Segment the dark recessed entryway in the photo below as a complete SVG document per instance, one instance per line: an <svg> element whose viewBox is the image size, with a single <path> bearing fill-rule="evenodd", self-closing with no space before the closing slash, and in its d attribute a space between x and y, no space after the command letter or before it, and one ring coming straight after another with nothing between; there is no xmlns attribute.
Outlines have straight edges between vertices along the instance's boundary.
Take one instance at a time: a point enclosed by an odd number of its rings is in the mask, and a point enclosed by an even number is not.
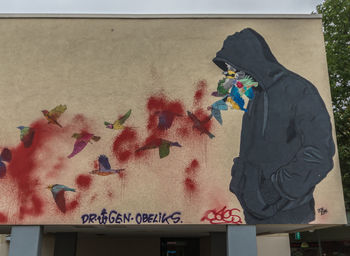
<svg viewBox="0 0 350 256"><path fill-rule="evenodd" d="M199 238L161 238L161 256L200 256L200 242Z"/></svg>

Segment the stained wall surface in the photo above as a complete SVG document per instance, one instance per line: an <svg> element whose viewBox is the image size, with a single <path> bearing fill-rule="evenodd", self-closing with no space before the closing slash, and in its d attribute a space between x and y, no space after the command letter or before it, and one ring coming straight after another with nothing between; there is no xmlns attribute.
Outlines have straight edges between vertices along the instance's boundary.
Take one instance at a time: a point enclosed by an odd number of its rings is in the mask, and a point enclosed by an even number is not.
<svg viewBox="0 0 350 256"><path fill-rule="evenodd" d="M207 107L217 100L210 94L216 90L218 81L223 77L222 71L211 61L227 36L248 27L252 28L264 37L278 61L288 69L307 79L316 86L333 121L330 92L321 23L321 19L0 19L0 110L0 148L10 148L13 160L4 163L7 169L0 180L0 222L11 224L97 224L104 223L139 224L156 223L169 224L245 223L243 211L237 198L229 190L231 175L232 159L238 155L243 111L231 109L222 112L223 126L213 119L206 124L206 128L216 137L212 139L193 128L193 123L185 111L190 111L203 121L210 113ZM312 223L345 223L345 214L338 158L335 153L333 170L317 185L314 193L316 218ZM71 137L75 133L90 133L101 138L97 141L91 141L80 153L69 159L76 139ZM99 168L98 159L100 155L107 155L112 169L126 169L118 173L106 176L89 173ZM47 123L41 110L50 110L63 103L68 109L57 119L62 126ZM158 129L158 116L160 109L177 113L170 128L165 130ZM160 138L179 143L182 147L172 146L168 156L160 158L158 148L137 151L143 146L158 147L161 143ZM31 147L25 148L21 141L18 126L27 126L36 130ZM104 124L105 120L112 123L130 110L131 114L124 124L126 128L120 130L108 129ZM51 184L60 184L76 190L59 194L55 199L47 187ZM224 221L222 213L227 214Z"/></svg>

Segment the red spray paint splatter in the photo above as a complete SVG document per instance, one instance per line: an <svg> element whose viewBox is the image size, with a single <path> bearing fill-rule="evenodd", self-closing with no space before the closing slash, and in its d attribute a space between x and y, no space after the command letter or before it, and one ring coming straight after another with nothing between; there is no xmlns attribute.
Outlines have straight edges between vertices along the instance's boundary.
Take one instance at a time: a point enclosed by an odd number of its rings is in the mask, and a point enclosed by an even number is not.
<svg viewBox="0 0 350 256"><path fill-rule="evenodd" d="M197 186L196 182L192 179L190 178L186 178L184 181L185 188L186 192L192 193L196 191L197 190Z"/></svg>
<svg viewBox="0 0 350 256"><path fill-rule="evenodd" d="M73 121L66 125L63 124L63 128L48 124L45 119L41 119L32 123L30 126L35 132L32 144L29 148L25 148L22 142L11 150L13 158L8 165L8 169L6 177L9 185L13 185L17 188L16 192L18 208L17 216L21 220L28 216L32 216L36 217L44 214L45 204L50 202L45 202L41 195L41 194L49 190L45 189L48 184L42 183L43 177L44 174L37 173L37 170L46 163L55 163L47 173L45 177L53 177L63 169L64 165L65 157L57 157L56 164L51 155L46 150L46 146L50 144L52 140L58 138L61 140L65 138L71 139L72 131L76 129L76 127L88 130L89 128L89 121L81 114L74 116ZM58 204L62 210L61 213L66 211L65 200L61 201L59 197ZM44 158L39 159L37 158L44 153L46 153ZM61 199L65 199L63 195Z"/></svg>
<svg viewBox="0 0 350 256"><path fill-rule="evenodd" d="M39 192L43 190L43 185L39 184L39 180L34 177L35 171L40 164L37 160L36 157L37 152L41 150L46 143L62 130L61 128L50 125L49 126L45 120L40 120L33 123L31 126L35 131L35 136L32 144L30 148L24 148L22 143L16 147L11 149L13 158L8 167L8 176L12 182L14 182L18 190L17 195L19 207L19 218L22 219L27 215L32 216L38 216L42 214L44 210L44 203Z"/></svg>
<svg viewBox="0 0 350 256"><path fill-rule="evenodd" d="M72 211L74 211L79 205L79 199L76 199L72 201L67 204L66 210L67 212Z"/></svg>
<svg viewBox="0 0 350 256"><path fill-rule="evenodd" d="M187 139L187 145L201 146L208 139L206 134L201 134L198 130L193 128L194 124L187 114L187 110L191 111L200 121L209 120L209 121L202 125L211 133L212 126L212 122L209 118L210 113L207 109L207 106L203 106L204 99L207 94L207 82L201 79L196 85L196 90L193 97L193 109L187 109L181 100L176 99L172 100L162 93L158 93L151 96L147 99L146 108L148 114L147 123L147 134L145 139L140 139L136 131L130 128L124 129L121 134L116 137L113 146L113 152L119 162L124 163L133 159L138 159L150 155L151 150L142 150L136 151L141 147L147 145L159 146L162 139L168 139L172 137L178 138L181 145ZM186 193L191 195L198 190L197 177L196 178L199 168L199 163L197 159L193 159L185 170L185 175L183 183ZM159 129L158 123L159 121L159 113L168 113L173 113L177 116L172 120L172 125L167 129ZM122 179L124 172L120 172L119 175Z"/></svg>
<svg viewBox="0 0 350 256"><path fill-rule="evenodd" d="M118 173L119 177L119 178L124 179L125 179L126 175L127 174L123 171L122 171Z"/></svg>
<svg viewBox="0 0 350 256"><path fill-rule="evenodd" d="M199 163L197 159L193 159L185 169L185 178L184 182L185 190L187 193L193 194L193 192L197 191L197 186L196 177L199 167Z"/></svg>
<svg viewBox="0 0 350 256"><path fill-rule="evenodd" d="M99 168L99 164L98 160L94 160L93 163L93 168L94 170L98 170Z"/></svg>
<svg viewBox="0 0 350 256"><path fill-rule="evenodd" d="M71 212L72 212L77 209L79 205L79 201L81 200L81 193L78 193L78 194L75 198L70 201L66 202L66 213Z"/></svg>
<svg viewBox="0 0 350 256"><path fill-rule="evenodd" d="M193 122L187 115L184 104L179 100L170 100L167 96L162 93L158 93L149 97L146 104L146 109L148 113L147 126L147 136L144 140L140 140L137 131L131 128L125 128L115 139L113 145L113 152L117 160L121 163L125 163L133 159L138 159L150 155L150 150L138 150L140 147L151 144L157 146L157 142L161 142L161 139L167 139L172 134L182 139L186 139L196 140L197 138L207 136L207 135L201 135L199 131L193 128ZM206 114L204 109L201 105L203 99L206 92L207 86L206 81L202 80L197 83L197 90L194 96L194 104L197 108L192 112L201 120L208 118L209 113ZM172 126L176 126L175 130L171 127L168 129L159 129L158 125L159 113L173 113L170 115L175 115ZM204 125L206 129L210 130L211 126L211 120Z"/></svg>
<svg viewBox="0 0 350 256"><path fill-rule="evenodd" d="M193 104L195 105L199 105L201 104L204 97L207 93L207 86L208 86L206 81L204 80L200 80L197 84L197 89L195 93L194 98Z"/></svg>
<svg viewBox="0 0 350 256"><path fill-rule="evenodd" d="M57 162L52 166L53 167L48 170L50 171L46 173L46 178L50 178L51 179L57 177L57 176L60 172L61 174L63 167L64 169L65 163L59 159L61 159L61 156L60 158L56 160Z"/></svg>
<svg viewBox="0 0 350 256"><path fill-rule="evenodd" d="M197 170L199 166L199 163L197 159L193 159L189 166L187 168L186 166L185 172L188 174L194 174Z"/></svg>
<svg viewBox="0 0 350 256"><path fill-rule="evenodd" d="M181 137L188 137L190 133L190 129L186 127L181 127L176 130L176 134Z"/></svg>
<svg viewBox="0 0 350 256"><path fill-rule="evenodd" d="M73 119L72 122L76 127L79 127L82 132L86 131L90 129L91 123L83 114L76 114Z"/></svg>
<svg viewBox="0 0 350 256"><path fill-rule="evenodd" d="M115 138L113 145L113 152L119 162L124 163L130 160L136 150L138 146L138 137L137 133L134 129L127 127Z"/></svg>
<svg viewBox="0 0 350 256"><path fill-rule="evenodd" d="M179 100L171 101L163 94L158 94L148 98L147 105L148 115L149 113L147 129L149 133L155 136L158 136L164 134L165 130L162 130L158 129L158 113L156 112L162 112L160 111L171 113L175 115L181 115L181 116L185 115L184 108L183 104ZM175 117L174 122L177 121Z"/></svg>
<svg viewBox="0 0 350 256"><path fill-rule="evenodd" d="M0 213L0 223L6 223L8 220L7 216L2 213Z"/></svg>
<svg viewBox="0 0 350 256"><path fill-rule="evenodd" d="M207 122L203 123L204 128L210 132L211 132L212 128L212 120L209 118L211 113L207 110L207 106L203 106L203 101L207 93L207 88L208 86L206 80L201 80L196 84L197 89L194 95L193 100L193 109L189 111L196 116L201 122L207 120ZM194 123L186 114L186 118L181 119L181 126L176 130L176 134L184 138L189 138L192 140L196 140L200 137L207 136L206 134L201 134L201 132L193 127Z"/></svg>
<svg viewBox="0 0 350 256"><path fill-rule="evenodd" d="M63 168L64 164L64 160L66 160L62 157L59 157L57 160L56 164L53 166L53 168L55 171L59 171Z"/></svg>
<svg viewBox="0 0 350 256"><path fill-rule="evenodd" d="M97 197L97 194L94 194L90 199L90 203L91 203L95 201Z"/></svg>
<svg viewBox="0 0 350 256"><path fill-rule="evenodd" d="M196 108L193 114L200 120L203 121L203 120L207 120L209 116L209 112L207 110L207 106L203 106L203 100L205 95L207 95L207 88L208 86L206 81L204 80L200 80L197 84L197 90L194 96L193 103L193 104ZM212 122L211 120L204 124L204 126L208 131L210 131Z"/></svg>
<svg viewBox="0 0 350 256"><path fill-rule="evenodd" d="M160 139L163 139L167 137L171 131L171 127L176 123L180 123L182 118L186 116L185 112L185 108L183 104L180 100L171 100L163 94L159 93L148 98L146 107L148 112L148 119L147 128L148 136L142 144L143 146L151 143L156 144L157 141L160 142ZM159 119L159 112L163 113L164 117L169 116L168 120L173 118L171 126L169 122L169 129L159 129L158 125Z"/></svg>
<svg viewBox="0 0 350 256"><path fill-rule="evenodd" d="M92 178L88 175L81 174L76 177L75 183L77 184L78 188L83 189L88 189L90 186L92 182Z"/></svg>

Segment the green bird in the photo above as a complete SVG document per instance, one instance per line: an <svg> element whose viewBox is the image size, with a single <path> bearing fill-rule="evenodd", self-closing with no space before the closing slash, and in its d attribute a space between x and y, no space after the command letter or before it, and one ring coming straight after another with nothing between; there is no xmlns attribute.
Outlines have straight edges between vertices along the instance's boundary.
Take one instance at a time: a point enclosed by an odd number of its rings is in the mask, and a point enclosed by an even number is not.
<svg viewBox="0 0 350 256"><path fill-rule="evenodd" d="M154 139L142 147L136 150L135 152L137 152L145 150L159 148L159 154L160 158L163 158L169 155L171 146L182 147L178 142L172 142L164 139L158 138L156 139Z"/></svg>
<svg viewBox="0 0 350 256"><path fill-rule="evenodd" d="M124 124L126 120L130 117L131 113L132 110L130 109L126 114L121 117L113 123L105 122L104 123L106 127L107 128L111 129L120 130L125 128L123 124Z"/></svg>
<svg viewBox="0 0 350 256"><path fill-rule="evenodd" d="M21 126L16 127L20 130L20 138L23 143L25 148L29 148L32 144L32 140L33 142L35 132L33 128L29 127Z"/></svg>

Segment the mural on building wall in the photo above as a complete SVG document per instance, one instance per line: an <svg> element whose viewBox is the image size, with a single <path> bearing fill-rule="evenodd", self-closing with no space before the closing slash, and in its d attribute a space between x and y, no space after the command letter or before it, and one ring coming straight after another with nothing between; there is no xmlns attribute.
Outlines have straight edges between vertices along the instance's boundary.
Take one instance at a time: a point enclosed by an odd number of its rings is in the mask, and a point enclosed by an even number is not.
<svg viewBox="0 0 350 256"><path fill-rule="evenodd" d="M330 119L324 103L317 90L310 82L285 68L276 60L262 36L252 29L245 29L227 38L222 48L213 60L226 74L226 79L219 83L217 94L230 95L240 108L246 112L243 118L241 134L240 155L234 159L230 189L238 198L243 208L246 222L250 224L267 223L307 223L314 220L315 216L313 192L315 187L333 169L333 158L335 150ZM240 81L235 79L238 70L254 77L259 83L253 83L251 79ZM243 108L245 102L240 97L243 93L250 99L247 109ZM232 86L231 93L226 90ZM249 87L245 85L248 80Z"/></svg>
<svg viewBox="0 0 350 256"><path fill-rule="evenodd" d="M113 122L101 121L95 117L84 114L85 105L81 105L81 113L71 113L69 102L52 106L52 110L31 109L37 118L26 126L18 126L20 133L15 146L1 144L0 167L0 177L4 187L11 187L17 204L0 207L0 223L26 223L26 219L40 218L51 214L59 216L56 223L104 224L144 224L149 223L172 224L186 224L186 209L166 207L157 211L143 210L141 201L140 211L129 211L124 205L118 206L118 192L122 198L136 180L130 180L129 175L136 172L138 181L149 175L150 166L160 168L158 175L174 179L174 184L148 184L144 187L159 186L165 195L180 184L185 201L194 205L197 196L205 191L207 185L201 183L201 170L207 168L207 162L199 160L210 156L199 153L198 149L221 146L216 136L223 133L225 125L229 123L222 112L243 116L241 131L237 129L229 132L241 134L239 157L235 156L232 170L224 170L233 177L225 182L227 187L217 189L218 194L227 192L232 198L231 202L217 200L216 207L209 206L204 211L196 213L198 223L208 224L309 223L315 219L315 205L313 194L315 187L333 167L333 156L335 152L329 115L317 90L310 82L283 67L274 57L263 37L252 29L245 29L226 38L222 49L216 55L213 61L223 71L224 77L215 85L209 85L205 79L199 79L192 89L191 105L159 88L144 96L145 102L131 100L133 94L128 95L131 103L120 106L117 102L107 102L115 107L115 116L105 116L102 109L100 118ZM99 200L108 202L103 208L88 208ZM60 218L74 213L75 219L60 222ZM75 170L74 164L83 163L90 167ZM112 141L106 137L106 131L113 136ZM232 206L236 196L240 204ZM147 116L140 116L140 109L145 112ZM92 151L94 155L87 155L86 150ZM141 190L139 194L147 194L147 190ZM15 120L20 125L24 120ZM183 152L182 158L175 158ZM116 202L109 208L109 202ZM74 179L65 179L68 175Z"/></svg>

